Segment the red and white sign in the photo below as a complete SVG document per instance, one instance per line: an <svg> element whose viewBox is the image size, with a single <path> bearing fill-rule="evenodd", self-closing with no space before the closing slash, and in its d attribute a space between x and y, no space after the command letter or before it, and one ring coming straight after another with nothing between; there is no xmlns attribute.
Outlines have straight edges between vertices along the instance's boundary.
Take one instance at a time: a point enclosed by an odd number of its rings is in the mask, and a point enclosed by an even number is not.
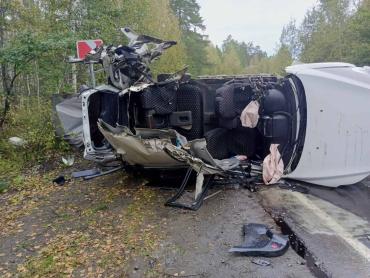
<svg viewBox="0 0 370 278"><path fill-rule="evenodd" d="M93 50L103 44L103 42L101 39L97 39L95 40L85 40L77 41L76 46L77 50L77 54L78 58L83 60L89 52Z"/></svg>

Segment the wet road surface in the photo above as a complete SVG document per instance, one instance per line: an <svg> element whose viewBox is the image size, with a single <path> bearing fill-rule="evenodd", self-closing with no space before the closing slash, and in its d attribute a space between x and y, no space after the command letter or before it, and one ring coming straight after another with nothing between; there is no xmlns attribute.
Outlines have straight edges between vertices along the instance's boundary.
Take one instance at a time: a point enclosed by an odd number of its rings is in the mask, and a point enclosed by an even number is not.
<svg viewBox="0 0 370 278"><path fill-rule="evenodd" d="M307 189L306 194L276 187L266 188L259 193L263 207L276 218L281 218L293 230L295 234L304 244L305 248L311 252L318 267L323 270L327 277L370 277L370 196L369 179L357 184L333 189L298 183ZM292 181L291 184L298 184Z"/></svg>

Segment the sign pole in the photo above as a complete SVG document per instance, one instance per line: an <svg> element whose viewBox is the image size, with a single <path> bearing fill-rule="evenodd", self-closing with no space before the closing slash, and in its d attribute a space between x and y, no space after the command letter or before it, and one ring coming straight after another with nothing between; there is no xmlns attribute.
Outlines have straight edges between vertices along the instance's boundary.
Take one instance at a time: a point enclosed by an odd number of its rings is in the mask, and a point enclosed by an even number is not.
<svg viewBox="0 0 370 278"><path fill-rule="evenodd" d="M95 88L96 84L95 76L94 67L93 63L89 63L88 65L90 78L90 81L92 88Z"/></svg>
<svg viewBox="0 0 370 278"><path fill-rule="evenodd" d="M97 39L93 40L85 40L77 41L76 43L77 55L78 59L76 59L76 62L83 62L88 65L88 73L90 77L90 86L95 89L96 83L94 68L94 61L89 61L89 59L85 61L86 56L94 51L100 47L103 43L104 42L100 39Z"/></svg>

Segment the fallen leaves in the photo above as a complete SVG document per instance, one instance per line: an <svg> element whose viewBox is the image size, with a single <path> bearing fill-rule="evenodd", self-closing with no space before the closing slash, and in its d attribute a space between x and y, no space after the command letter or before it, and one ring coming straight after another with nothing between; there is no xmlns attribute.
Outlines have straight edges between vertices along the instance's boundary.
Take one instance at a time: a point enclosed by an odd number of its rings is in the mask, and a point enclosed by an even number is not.
<svg viewBox="0 0 370 278"><path fill-rule="evenodd" d="M88 208L82 208L77 205L70 205L55 209L56 220L58 225L51 223L47 224L47 231L53 231L47 245L39 244L32 246L36 253L17 268L21 277L41 277L48 276L52 277L67 276L95 277L124 276L129 272L129 261L133 258L141 257L145 260L151 260L151 256L157 247L161 239L159 226L156 222L152 223L154 214L152 208L154 200L156 196L154 190L141 186L129 190L122 185L108 188L96 187L96 191L88 194L89 204ZM149 272L143 275L155 276L157 264L152 262ZM131 204L127 205L126 194L130 195ZM34 233L29 233L33 237L41 235ZM81 197L86 200L86 193ZM62 217L68 213L69 217ZM17 224L18 229L23 226ZM46 239L46 232L42 236Z"/></svg>
<svg viewBox="0 0 370 278"><path fill-rule="evenodd" d="M38 206L42 204L41 199L50 194L56 188L51 186L47 179L43 176L39 174L35 174L33 175L24 177L22 187L17 191L11 193L7 192L3 197L5 201L0 207L0 215L3 215L0 219L0 235L4 236L15 232L21 233L25 230L22 229L23 223L17 221L22 217L31 213Z"/></svg>

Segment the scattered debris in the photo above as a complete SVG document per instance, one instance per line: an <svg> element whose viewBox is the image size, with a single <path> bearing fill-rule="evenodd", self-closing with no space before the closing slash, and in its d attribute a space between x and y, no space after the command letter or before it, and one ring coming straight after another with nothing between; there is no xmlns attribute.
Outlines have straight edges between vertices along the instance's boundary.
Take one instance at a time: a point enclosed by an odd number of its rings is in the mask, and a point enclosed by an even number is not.
<svg viewBox="0 0 370 278"><path fill-rule="evenodd" d="M67 182L69 181L67 180L66 180L64 176L59 176L52 181L54 185L62 186Z"/></svg>
<svg viewBox="0 0 370 278"><path fill-rule="evenodd" d="M62 161L64 165L68 166L72 166L73 165L75 160L74 155L69 155L65 157L62 157Z"/></svg>
<svg viewBox="0 0 370 278"><path fill-rule="evenodd" d="M251 262L260 266L270 266L271 264L272 263L268 261L263 259L257 258L253 259L252 258Z"/></svg>
<svg viewBox="0 0 370 278"><path fill-rule="evenodd" d="M157 260L155 259L150 259L148 263L149 266L152 270L154 268L157 262Z"/></svg>
<svg viewBox="0 0 370 278"><path fill-rule="evenodd" d="M15 145L13 146L19 147L24 146L26 143L27 142L23 139L19 137L10 137L8 140L10 144Z"/></svg>
<svg viewBox="0 0 370 278"><path fill-rule="evenodd" d="M80 171L72 172L72 177L75 178L85 177L88 176L95 175L101 172L100 170L95 168L96 169L92 169L84 170Z"/></svg>
<svg viewBox="0 0 370 278"><path fill-rule="evenodd" d="M55 128L56 135L61 138L65 139L72 147L79 148L83 146L83 133L82 106L81 97L77 95L72 95L64 96L60 94L55 94L52 96L53 108L53 124ZM80 88L80 92L82 92L84 88Z"/></svg>
<svg viewBox="0 0 370 278"><path fill-rule="evenodd" d="M251 223L243 226L244 241L242 245L231 248L229 252L241 253L248 256L255 256L274 257L283 255L287 250L289 246L289 242L287 237L276 235L268 228L264 224Z"/></svg>
<svg viewBox="0 0 370 278"><path fill-rule="evenodd" d="M192 155L184 149L180 149L171 144L165 145L165 151L176 161L188 163L190 166L187 171L182 182L177 191L171 198L166 201L165 205L185 209L194 210L194 211L199 209L208 193L209 188L215 185L223 185L238 186L242 185L244 188L248 188L252 191L254 191L254 185L251 183L255 180L251 175L251 164L244 161L245 156L234 156L230 158L220 159L214 159L207 149L207 144L206 139L200 139L189 142L187 146L191 151ZM185 189L193 172L196 172L195 193L194 200L185 203L180 200L185 193Z"/></svg>
<svg viewBox="0 0 370 278"><path fill-rule="evenodd" d="M206 200L215 196L222 192L222 190L219 190L205 197L204 200Z"/></svg>
<svg viewBox="0 0 370 278"><path fill-rule="evenodd" d="M121 164L120 166L113 168L109 170L103 172L99 172L95 174L91 175L84 176L83 179L86 180L92 179L98 177L113 173L118 171L124 168L123 167Z"/></svg>

